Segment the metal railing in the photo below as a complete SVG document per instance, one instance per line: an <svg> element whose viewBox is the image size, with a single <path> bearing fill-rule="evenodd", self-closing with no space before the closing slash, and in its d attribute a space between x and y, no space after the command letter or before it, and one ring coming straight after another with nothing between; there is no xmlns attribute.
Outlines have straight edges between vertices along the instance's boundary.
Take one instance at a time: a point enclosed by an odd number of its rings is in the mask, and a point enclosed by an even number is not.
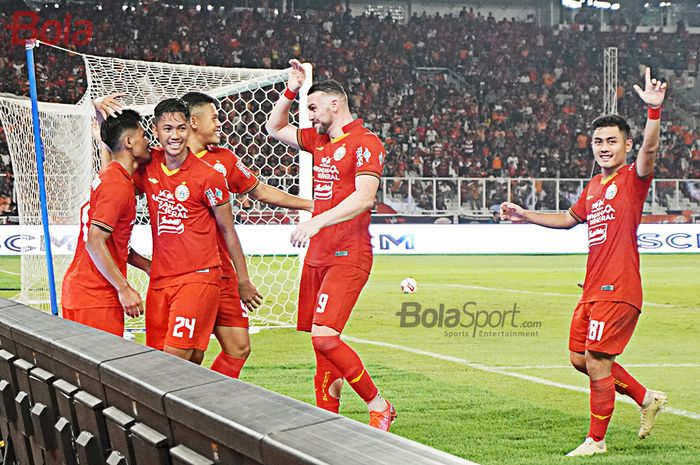
<svg viewBox="0 0 700 465"><path fill-rule="evenodd" d="M549 211L559 211L568 209L579 197L589 179L558 178L446 178L442 177L432 178L413 177L393 178L382 178L377 200L392 208L399 214L462 214L487 213L495 210L503 201L511 201L529 209ZM700 212L700 179L658 179L653 181L645 207L645 213L666 213L670 211L687 211Z"/></svg>

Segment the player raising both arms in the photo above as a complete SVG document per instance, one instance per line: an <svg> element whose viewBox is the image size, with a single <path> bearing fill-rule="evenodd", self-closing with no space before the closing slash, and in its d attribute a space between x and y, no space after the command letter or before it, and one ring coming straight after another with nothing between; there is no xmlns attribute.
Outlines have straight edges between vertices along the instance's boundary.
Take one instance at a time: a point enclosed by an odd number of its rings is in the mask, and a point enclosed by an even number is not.
<svg viewBox="0 0 700 465"><path fill-rule="evenodd" d="M81 228L75 255L64 277L62 291L62 305L63 317L122 337L124 330L124 313L132 317L139 316L144 312L140 294L130 286L126 278L127 262L148 272L150 265L149 261L129 249L129 242L136 213L136 205L132 177L139 163L147 163L150 159L147 140L137 112L126 109L115 117L110 117L102 124L100 137L112 153L112 160L93 181L88 199L80 209Z"/></svg>
<svg viewBox="0 0 700 465"><path fill-rule="evenodd" d="M569 335L570 360L575 368L590 378L590 428L585 441L567 456L586 456L606 452L605 435L614 409L615 391L631 397L641 408L641 426L638 434L641 439L647 437L655 423L656 416L668 400L663 392L648 390L614 360L622 352L633 334L642 306L642 293L636 232L640 221L644 203L653 178L653 170L660 140L660 113L667 85L651 78L650 69L646 68L644 90L635 85L635 90L648 107L648 115L642 144L634 163L626 165L626 157L633 147L629 124L618 115L603 116L593 121L592 152L602 172L592 178L576 203L568 212L549 214L526 210L508 201L501 205L502 220L524 221L552 228L570 228L579 223L588 223L589 250L583 294L574 312Z"/></svg>
<svg viewBox="0 0 700 465"><path fill-rule="evenodd" d="M396 416L394 407L383 399L357 353L341 339L340 335L369 276L373 259L369 230L370 210L374 202L385 160L384 148L378 137L364 127L361 120L353 120L345 91L339 83L332 80L316 83L308 90L308 109L313 128L300 129L289 124L288 115L291 104L305 79L305 72L298 60L290 60L292 66L286 92L275 104L266 125L269 135L293 147L313 153L314 175L314 215L310 221L299 224L292 234L291 241L296 246L309 246L301 276L297 330L310 331L317 364L314 380L317 406L338 413L343 377L368 405L371 426L388 431Z"/></svg>
<svg viewBox="0 0 700 465"><path fill-rule="evenodd" d="M200 92L189 92L181 98L189 106L191 129L187 144L196 157L210 164L226 178L230 192L236 194L248 194L254 199L268 204L291 209L301 209L311 211L313 207L312 201L293 196L259 181L253 173L230 150L217 146L220 142L222 125L218 115L217 102L214 98ZM218 239L222 268L221 297L214 332L223 350L212 363L211 369L237 379L250 351L249 325L247 309L255 309L260 303L261 296L249 278L245 258L241 249L237 249L235 254L230 257L220 233Z"/></svg>

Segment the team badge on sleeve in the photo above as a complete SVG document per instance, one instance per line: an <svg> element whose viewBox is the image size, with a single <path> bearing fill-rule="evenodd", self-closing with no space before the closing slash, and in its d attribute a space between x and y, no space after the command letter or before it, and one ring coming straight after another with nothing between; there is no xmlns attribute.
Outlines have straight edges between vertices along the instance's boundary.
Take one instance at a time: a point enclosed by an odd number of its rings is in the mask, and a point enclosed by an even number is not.
<svg viewBox="0 0 700 465"><path fill-rule="evenodd" d="M361 167L365 164L363 163L369 162L369 161L371 157L371 153L369 149L367 148L359 147L356 152L357 162L357 168Z"/></svg>
<svg viewBox="0 0 700 465"><path fill-rule="evenodd" d="M220 201L218 200L217 199L217 195L213 189L210 188L205 191L205 194L211 207L215 207L219 205ZM221 191L217 189L217 190L220 194Z"/></svg>
<svg viewBox="0 0 700 465"><path fill-rule="evenodd" d="M240 159L236 164L237 168L243 173L246 178L250 178L251 177L251 173L250 171Z"/></svg>
<svg viewBox="0 0 700 465"><path fill-rule="evenodd" d="M175 190L175 197L178 201L183 202L187 200L189 198L190 194L189 188L184 184L180 184Z"/></svg>

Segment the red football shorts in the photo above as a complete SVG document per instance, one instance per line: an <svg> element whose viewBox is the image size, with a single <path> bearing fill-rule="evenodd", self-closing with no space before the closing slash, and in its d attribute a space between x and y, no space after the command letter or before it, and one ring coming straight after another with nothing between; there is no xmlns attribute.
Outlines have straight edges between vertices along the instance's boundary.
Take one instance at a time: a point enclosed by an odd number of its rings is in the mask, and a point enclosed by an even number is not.
<svg viewBox="0 0 700 465"><path fill-rule="evenodd" d="M62 307L62 314L63 318L107 332L123 338L124 328L124 312L122 307L104 307L88 308L76 310Z"/></svg>
<svg viewBox="0 0 700 465"><path fill-rule="evenodd" d="M215 326L238 327L247 329L249 326L248 313L246 307L242 304L238 288L238 281L236 277L222 278L221 283L221 293L219 306Z"/></svg>
<svg viewBox="0 0 700 465"><path fill-rule="evenodd" d="M369 277L369 273L359 268L345 265L338 265L326 267L312 267L304 264L301 277L299 297L297 330L310 332L313 324L323 326L327 326L341 333L361 292Z"/></svg>
<svg viewBox="0 0 700 465"><path fill-rule="evenodd" d="M220 298L220 284L195 282L154 289L149 288L146 301L146 345L162 351L165 345L176 348L206 350L213 330Z"/></svg>
<svg viewBox="0 0 700 465"><path fill-rule="evenodd" d="M617 355L622 353L631 338L637 323L640 313L637 308L627 303L619 302L597 301L599 302L579 303L574 311L570 328L569 347L570 351L582 353L587 350L612 355Z"/></svg>

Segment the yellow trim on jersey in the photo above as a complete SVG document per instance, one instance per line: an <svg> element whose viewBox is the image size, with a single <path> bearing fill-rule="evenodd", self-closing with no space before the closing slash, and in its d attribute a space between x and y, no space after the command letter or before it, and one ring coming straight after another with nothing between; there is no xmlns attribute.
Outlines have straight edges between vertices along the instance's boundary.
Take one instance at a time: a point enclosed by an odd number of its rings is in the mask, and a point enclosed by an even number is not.
<svg viewBox="0 0 700 465"><path fill-rule="evenodd" d="M176 168L175 170L169 170L165 164L161 163L161 167L164 173L168 176L172 176L179 172L180 168Z"/></svg>
<svg viewBox="0 0 700 465"><path fill-rule="evenodd" d="M379 179L381 179L381 175L378 174L378 173L371 171L360 171L356 172L356 177L362 175L370 175L375 177Z"/></svg>
<svg viewBox="0 0 700 465"><path fill-rule="evenodd" d="M202 158L208 151L209 150L205 149L195 154L196 157L198 158Z"/></svg>
<svg viewBox="0 0 700 465"><path fill-rule="evenodd" d="M346 133L334 139L331 139L331 143L336 143L348 136L350 135L350 133Z"/></svg>
<svg viewBox="0 0 700 465"><path fill-rule="evenodd" d="M355 378L351 380L349 380L349 384L354 384L358 382L361 379L365 372L364 368L361 373Z"/></svg>
<svg viewBox="0 0 700 465"><path fill-rule="evenodd" d="M601 185L606 185L607 183L618 175L618 172L616 172L607 178L604 178L606 179L601 178Z"/></svg>
<svg viewBox="0 0 700 465"><path fill-rule="evenodd" d="M258 181L257 179L256 182L248 189L240 193L241 194L247 194L254 190L260 183L259 179Z"/></svg>
<svg viewBox="0 0 700 465"><path fill-rule="evenodd" d="M106 232L112 233L114 228L111 226L107 224L94 219L90 221L92 226L93 225L105 231Z"/></svg>
<svg viewBox="0 0 700 465"><path fill-rule="evenodd" d="M580 223L584 223L585 221L581 218L575 213L574 213L572 209L570 208L568 211L571 216L577 221Z"/></svg>

